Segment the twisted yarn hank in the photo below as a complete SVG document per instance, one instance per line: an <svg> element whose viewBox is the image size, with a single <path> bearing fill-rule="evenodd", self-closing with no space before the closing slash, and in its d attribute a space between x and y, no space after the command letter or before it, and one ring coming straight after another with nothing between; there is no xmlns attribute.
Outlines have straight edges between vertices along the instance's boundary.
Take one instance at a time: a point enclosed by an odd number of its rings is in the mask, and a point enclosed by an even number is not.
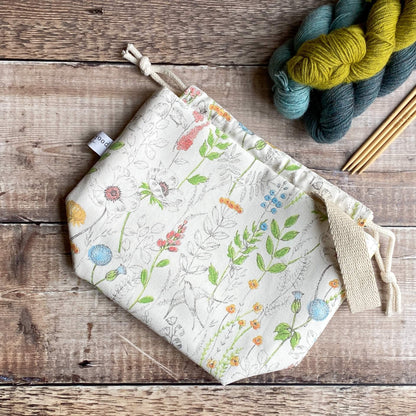
<svg viewBox="0 0 416 416"><path fill-rule="evenodd" d="M329 4L317 8L308 15L299 28L294 38L290 40L277 49L273 54L268 67L270 77L274 80L273 93L273 97L274 103L279 112L285 117L291 119L300 118L306 111L309 105L311 88L307 85L303 85L295 81L288 76L286 68L286 64L304 42L317 38L320 34L326 34L333 30L349 26L358 22L365 21L371 5L364 0L339 0L336 5Z"/></svg>
<svg viewBox="0 0 416 416"><path fill-rule="evenodd" d="M378 0L373 6L368 17L366 34L359 26L343 28L303 43L296 55L287 62L288 72L291 78L296 82L319 89L330 89L344 82L355 82L370 78L384 68L393 52L409 46L416 41L416 0L408 0L405 4L402 14L400 0Z"/></svg>

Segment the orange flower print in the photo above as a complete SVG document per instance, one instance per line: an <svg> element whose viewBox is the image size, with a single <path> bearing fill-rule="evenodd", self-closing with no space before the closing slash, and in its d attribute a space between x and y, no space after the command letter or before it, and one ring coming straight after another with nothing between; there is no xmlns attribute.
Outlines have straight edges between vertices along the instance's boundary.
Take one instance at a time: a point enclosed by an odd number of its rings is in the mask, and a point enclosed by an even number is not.
<svg viewBox="0 0 416 416"><path fill-rule="evenodd" d="M241 320L238 321L238 325L241 327L245 326L246 325L246 321L241 319Z"/></svg>
<svg viewBox="0 0 416 416"><path fill-rule="evenodd" d="M232 305L228 305L226 308L226 311L229 313L235 313L236 309L234 304L230 304Z"/></svg>
<svg viewBox="0 0 416 416"><path fill-rule="evenodd" d="M364 227L366 222L366 219L360 218L358 218L357 223L359 226Z"/></svg>
<svg viewBox="0 0 416 416"><path fill-rule="evenodd" d="M220 203L223 204L227 205L229 208L234 210L238 213L241 214L243 211L242 207L240 205L235 202L230 200L231 199L221 197L219 200Z"/></svg>
<svg viewBox="0 0 416 416"><path fill-rule="evenodd" d="M76 244L72 242L70 244L71 250L73 253L78 254L79 252L79 250Z"/></svg>
<svg viewBox="0 0 416 416"><path fill-rule="evenodd" d="M343 291L341 293L341 299L345 299L346 295L346 293L347 292Z"/></svg>
<svg viewBox="0 0 416 416"><path fill-rule="evenodd" d="M238 366L239 364L239 358L238 356L234 356L232 357L231 357L230 361L230 365L233 366Z"/></svg>
<svg viewBox="0 0 416 416"><path fill-rule="evenodd" d="M83 208L73 200L69 200L66 204L66 209L68 222L74 226L78 226L84 224L86 218L86 214Z"/></svg>
<svg viewBox="0 0 416 416"><path fill-rule="evenodd" d="M263 310L263 306L257 302L257 304L256 302L253 306L253 311L257 313L261 312Z"/></svg>
<svg viewBox="0 0 416 416"><path fill-rule="evenodd" d="M228 121L231 121L231 115L219 106L214 104L210 104L209 109L209 110L214 111L220 116L224 118Z"/></svg>
<svg viewBox="0 0 416 416"><path fill-rule="evenodd" d="M217 363L215 360L211 359L209 359L207 363L207 367L211 369L215 368L215 367Z"/></svg>
<svg viewBox="0 0 416 416"><path fill-rule="evenodd" d="M262 336L258 336L254 338L252 339L254 340L252 340L254 344L258 346L262 344L263 343L263 339Z"/></svg>
<svg viewBox="0 0 416 416"><path fill-rule="evenodd" d="M335 280L331 280L329 283L329 284L333 289L334 287L334 289L339 287L339 280L337 279L333 279Z"/></svg>
<svg viewBox="0 0 416 416"><path fill-rule="evenodd" d="M259 284L257 280L258 279L252 279L254 280L250 280L248 283L250 289L257 289Z"/></svg>
<svg viewBox="0 0 416 416"><path fill-rule="evenodd" d="M254 320L250 321L250 324L253 329L256 330L260 328L260 324L257 320Z"/></svg>

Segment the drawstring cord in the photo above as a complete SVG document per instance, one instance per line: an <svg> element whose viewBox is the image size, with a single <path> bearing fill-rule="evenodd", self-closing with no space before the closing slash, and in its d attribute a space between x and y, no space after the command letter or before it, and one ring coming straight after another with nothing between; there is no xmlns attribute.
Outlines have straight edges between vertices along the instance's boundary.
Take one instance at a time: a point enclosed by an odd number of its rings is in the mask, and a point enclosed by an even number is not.
<svg viewBox="0 0 416 416"><path fill-rule="evenodd" d="M129 61L140 68L141 72L146 76L150 76L153 80L163 87L169 88L170 90L178 92L181 94L186 90L186 85L181 81L182 80L166 67L158 65L152 65L148 57L144 56L135 48L133 44L128 44L126 50L123 50L122 53L123 58ZM164 81L159 74L164 74L169 82Z"/></svg>
<svg viewBox="0 0 416 416"><path fill-rule="evenodd" d="M375 258L379 267L382 280L388 285L386 313L389 317L394 312L401 313L401 294L395 274L391 270L393 257L393 253L396 239L394 233L387 229L385 229L370 221L366 226L376 241L378 248L375 254ZM384 261L380 253L380 235L383 235L388 238L387 252Z"/></svg>

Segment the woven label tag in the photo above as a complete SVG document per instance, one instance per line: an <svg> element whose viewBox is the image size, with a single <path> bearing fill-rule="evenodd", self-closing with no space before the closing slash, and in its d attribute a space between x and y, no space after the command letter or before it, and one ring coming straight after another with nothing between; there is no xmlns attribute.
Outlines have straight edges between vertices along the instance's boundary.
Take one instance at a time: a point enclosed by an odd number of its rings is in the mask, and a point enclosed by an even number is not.
<svg viewBox="0 0 416 416"><path fill-rule="evenodd" d="M102 155L113 142L113 140L107 135L103 132L99 132L88 144L88 146L96 153L100 156Z"/></svg>

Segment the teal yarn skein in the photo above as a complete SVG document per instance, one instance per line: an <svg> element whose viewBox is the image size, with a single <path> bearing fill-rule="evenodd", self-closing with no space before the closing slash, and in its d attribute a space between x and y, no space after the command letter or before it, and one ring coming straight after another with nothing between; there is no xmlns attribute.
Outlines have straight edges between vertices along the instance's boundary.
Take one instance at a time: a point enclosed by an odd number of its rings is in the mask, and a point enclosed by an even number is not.
<svg viewBox="0 0 416 416"><path fill-rule="evenodd" d="M365 20L370 8L370 4L364 0L339 0L335 6L330 4L321 6L310 13L301 24L294 38L288 41L276 50L271 57L268 68L269 74L274 82L273 91L273 100L277 109L285 118L292 119L296 119L302 117L308 109L310 101L311 88L293 81L287 74L286 65L287 61L292 57L303 43L316 38L322 34L326 34L333 30L344 27L347 27L355 23Z"/></svg>
<svg viewBox="0 0 416 416"><path fill-rule="evenodd" d="M371 78L357 83L343 84L326 91L313 90L311 97L311 103L303 119L308 132L317 143L333 143L342 138L350 128L353 118L363 113L373 102L377 97L386 95L398 88L410 75L416 68L416 42L403 50L393 53L385 68Z"/></svg>

